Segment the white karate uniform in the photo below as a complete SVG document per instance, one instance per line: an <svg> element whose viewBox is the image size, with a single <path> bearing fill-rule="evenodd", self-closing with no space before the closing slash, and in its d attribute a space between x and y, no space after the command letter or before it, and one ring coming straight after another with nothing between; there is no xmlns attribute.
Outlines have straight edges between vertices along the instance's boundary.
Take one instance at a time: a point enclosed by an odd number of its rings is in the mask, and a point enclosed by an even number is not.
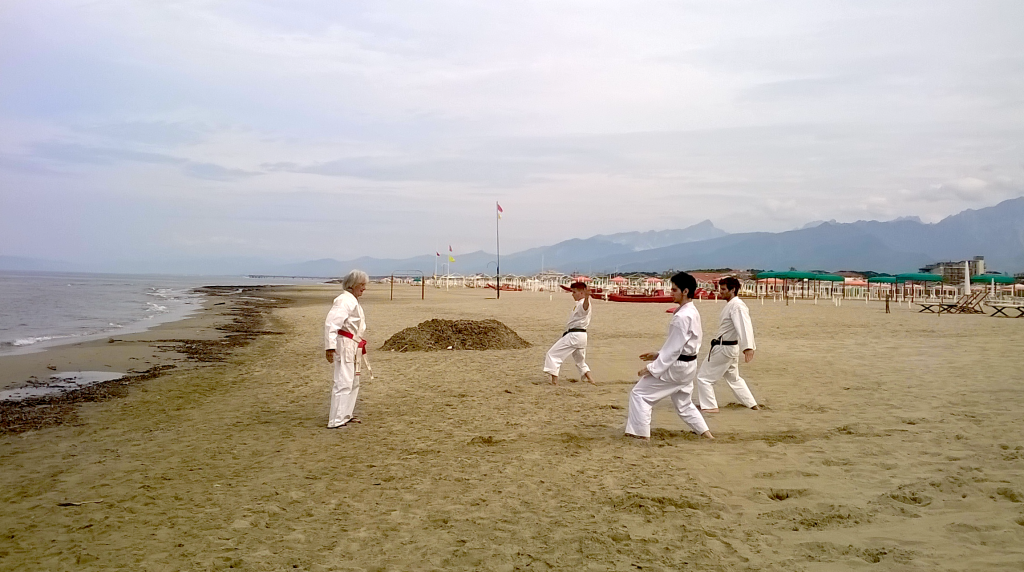
<svg viewBox="0 0 1024 572"><path fill-rule="evenodd" d="M572 356L582 376L591 370L585 362L587 339L587 332L568 332L556 341L546 354L543 372L556 376L559 374L561 364L568 356ZM592 302L587 309L583 308L586 298L576 302L567 322L566 329L585 329L589 327L593 306Z"/></svg>
<svg viewBox="0 0 1024 572"><path fill-rule="evenodd" d="M757 404L745 382L739 375L738 369L739 357L744 349L756 349L748 307L737 295L727 303L721 312L718 339L725 341L738 340L738 345L718 345L711 348L708 359L703 361L697 376L696 391L697 402L701 409L714 409L718 407L714 388L715 381L724 378L739 402L749 408Z"/></svg>
<svg viewBox="0 0 1024 572"><path fill-rule="evenodd" d="M676 359L681 355L696 355L700 347L702 335L700 316L691 301L678 308L669 324L667 339L658 353L658 358L647 365L647 371L630 391L629 400L629 411L625 433L642 437L649 437L653 405L666 397L671 398L680 418L699 435L709 430L701 414L691 400L693 381L697 368L697 360L686 362Z"/></svg>
<svg viewBox="0 0 1024 572"><path fill-rule="evenodd" d="M348 423L353 417L353 412L359 390L359 377L357 373L358 344L365 331L365 317L356 297L347 290L337 297L325 321L325 349L335 349L333 367L333 382L328 423L329 429ZM354 340L338 334L339 329L353 334Z"/></svg>

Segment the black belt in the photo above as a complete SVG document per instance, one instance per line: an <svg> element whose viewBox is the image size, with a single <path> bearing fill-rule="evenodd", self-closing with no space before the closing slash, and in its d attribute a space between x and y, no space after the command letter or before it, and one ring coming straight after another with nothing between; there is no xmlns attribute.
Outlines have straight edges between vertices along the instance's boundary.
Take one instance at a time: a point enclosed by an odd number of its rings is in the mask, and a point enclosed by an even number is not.
<svg viewBox="0 0 1024 572"><path fill-rule="evenodd" d="M586 333L587 331L586 329L582 328L570 328L563 333L562 336L563 337L569 333Z"/></svg>
<svg viewBox="0 0 1024 572"><path fill-rule="evenodd" d="M694 361L696 360L697 356L695 355L679 355L677 359L677 361L689 362Z"/></svg>
<svg viewBox="0 0 1024 572"><path fill-rule="evenodd" d="M720 345L725 346L729 346L738 345L738 340L732 340L724 341L720 339L713 339L711 342L711 348Z"/></svg>

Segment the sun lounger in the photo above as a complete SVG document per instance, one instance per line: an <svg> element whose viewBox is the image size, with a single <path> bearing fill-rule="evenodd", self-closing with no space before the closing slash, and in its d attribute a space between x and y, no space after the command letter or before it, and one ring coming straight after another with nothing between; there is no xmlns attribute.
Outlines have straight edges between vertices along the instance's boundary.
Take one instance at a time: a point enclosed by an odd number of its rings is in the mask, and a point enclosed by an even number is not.
<svg viewBox="0 0 1024 572"><path fill-rule="evenodd" d="M915 302L921 307L918 313L928 312L940 314L946 313L953 314L982 314L986 313L982 307L982 303L989 294L984 291L977 291L962 296L954 303Z"/></svg>
<svg viewBox="0 0 1024 572"><path fill-rule="evenodd" d="M957 308L957 303L926 303L916 302L921 308L918 313L930 312L939 314L948 313L953 309Z"/></svg>
<svg viewBox="0 0 1024 572"><path fill-rule="evenodd" d="M989 292L983 291L977 291L972 293L970 297L966 301L959 303L957 308L951 311L951 313L972 314L984 314L986 313L982 306L983 301L987 298Z"/></svg>
<svg viewBox="0 0 1024 572"><path fill-rule="evenodd" d="M992 301L984 303L995 311L990 315L992 316L1001 315L1005 317L1017 318L1024 317L1024 303L1014 302L1003 302ZM1018 315L1014 316L1006 314L1007 311L1016 311Z"/></svg>

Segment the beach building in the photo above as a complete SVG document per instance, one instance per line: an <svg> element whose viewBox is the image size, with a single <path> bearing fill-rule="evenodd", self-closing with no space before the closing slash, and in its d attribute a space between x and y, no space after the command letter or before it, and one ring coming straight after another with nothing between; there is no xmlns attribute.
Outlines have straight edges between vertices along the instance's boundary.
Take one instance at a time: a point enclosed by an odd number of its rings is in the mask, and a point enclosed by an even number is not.
<svg viewBox="0 0 1024 572"><path fill-rule="evenodd" d="M986 273L984 256L976 256L971 260L948 261L931 264L921 268L919 272L924 273L940 275L945 283L954 284L963 284L965 280L965 263L969 268L970 276L984 275Z"/></svg>

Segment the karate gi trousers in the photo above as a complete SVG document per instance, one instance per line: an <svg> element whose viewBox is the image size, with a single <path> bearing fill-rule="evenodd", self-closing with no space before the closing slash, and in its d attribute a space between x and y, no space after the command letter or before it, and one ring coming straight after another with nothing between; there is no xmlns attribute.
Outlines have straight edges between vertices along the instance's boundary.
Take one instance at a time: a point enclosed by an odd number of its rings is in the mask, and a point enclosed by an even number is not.
<svg viewBox="0 0 1024 572"><path fill-rule="evenodd" d="M571 355L582 376L591 370L585 362L587 332L569 332L557 340L545 355L545 363L543 371L551 375L558 376L561 366L565 359Z"/></svg>
<svg viewBox="0 0 1024 572"><path fill-rule="evenodd" d="M642 437L650 437L650 430L653 405L662 400L670 397L679 417L698 435L710 430L700 412L692 402L693 377L696 371L696 362L682 363L673 367L673 378L686 380L681 382L659 379L650 374L643 375L630 392L629 401L628 416L625 433Z"/></svg>
<svg viewBox="0 0 1024 572"><path fill-rule="evenodd" d="M352 418L359 391L359 380L357 360L357 343L350 339L339 336L338 341L339 349L335 353L333 365L333 383L328 424L329 429L347 424Z"/></svg>
<svg viewBox="0 0 1024 572"><path fill-rule="evenodd" d="M697 378L695 392L700 409L713 409L718 408L714 385L718 379L724 378L738 401L749 408L758 404L744 381L738 374L739 349L737 345L724 346L720 345L712 347L708 359L702 362Z"/></svg>

